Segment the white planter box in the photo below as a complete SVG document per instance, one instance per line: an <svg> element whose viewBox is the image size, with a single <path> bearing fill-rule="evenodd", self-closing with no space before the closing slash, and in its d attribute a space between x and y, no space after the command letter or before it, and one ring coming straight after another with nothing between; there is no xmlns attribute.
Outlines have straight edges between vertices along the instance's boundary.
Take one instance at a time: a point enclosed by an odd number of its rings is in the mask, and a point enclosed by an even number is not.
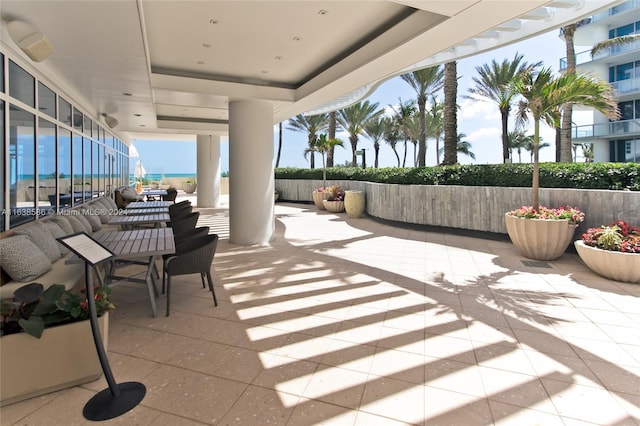
<svg viewBox="0 0 640 426"><path fill-rule="evenodd" d="M0 337L0 406L6 405L98 379L102 375L102 371L93 339L89 320L86 320L45 329L42 337L38 339L25 333L21 333ZM108 329L108 313L98 319L105 349L107 351Z"/></svg>
<svg viewBox="0 0 640 426"><path fill-rule="evenodd" d="M594 272L608 279L624 282L640 284L640 254L634 253L628 253L603 250L598 248L585 245L582 240L577 240L574 244L578 254L584 263Z"/></svg>

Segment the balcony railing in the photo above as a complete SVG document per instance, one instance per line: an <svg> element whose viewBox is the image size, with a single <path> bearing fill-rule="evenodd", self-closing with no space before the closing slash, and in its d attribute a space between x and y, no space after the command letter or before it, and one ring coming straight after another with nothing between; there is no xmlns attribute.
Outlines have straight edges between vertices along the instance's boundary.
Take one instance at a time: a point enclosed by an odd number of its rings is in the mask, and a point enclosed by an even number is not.
<svg viewBox="0 0 640 426"><path fill-rule="evenodd" d="M599 22L609 17L631 10L635 9L640 7L640 0L630 0L610 8L602 12L583 19L577 23L577 27L580 27Z"/></svg>
<svg viewBox="0 0 640 426"><path fill-rule="evenodd" d="M636 40L636 41L602 50L598 52L595 56L591 57L591 50L587 50L576 54L576 65L578 65L597 60L634 51L640 49L640 40ZM567 69L567 64L566 57L560 59L560 70Z"/></svg>
<svg viewBox="0 0 640 426"><path fill-rule="evenodd" d="M631 79L622 80L611 83L612 88L616 91L618 95L625 95L634 93L640 91L640 78L635 78Z"/></svg>
<svg viewBox="0 0 640 426"><path fill-rule="evenodd" d="M576 126L572 127L572 139L578 139L582 138L589 139L604 138L608 139L619 138L623 139L628 137L640 135L640 120L636 119L631 120L624 120L606 123Z"/></svg>

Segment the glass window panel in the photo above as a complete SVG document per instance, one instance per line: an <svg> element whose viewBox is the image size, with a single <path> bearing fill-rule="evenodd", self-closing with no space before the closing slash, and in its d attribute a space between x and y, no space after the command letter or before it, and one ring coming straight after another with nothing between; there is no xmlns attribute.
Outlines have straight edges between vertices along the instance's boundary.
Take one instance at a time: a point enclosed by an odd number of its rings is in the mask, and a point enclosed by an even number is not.
<svg viewBox="0 0 640 426"><path fill-rule="evenodd" d="M1 52L0 55L0 91L3 92L5 91L4 84L4 56ZM0 228L0 230L2 229L4 228Z"/></svg>
<svg viewBox="0 0 640 426"><path fill-rule="evenodd" d="M99 166L99 148L97 142L92 142L92 195L96 194L100 187L99 177L100 173Z"/></svg>
<svg viewBox="0 0 640 426"><path fill-rule="evenodd" d="M71 104L61 97L59 97L58 100L59 117L59 121L70 126L71 126L71 119L72 111Z"/></svg>
<svg viewBox="0 0 640 426"><path fill-rule="evenodd" d="M9 61L9 95L32 107L35 107L35 78L22 68L12 61Z"/></svg>
<svg viewBox="0 0 640 426"><path fill-rule="evenodd" d="M55 119L57 117L56 112L56 96L54 92L46 86L40 82L38 84L38 110L51 117Z"/></svg>
<svg viewBox="0 0 640 426"><path fill-rule="evenodd" d="M73 163L72 161L73 184L73 195L72 200L74 205L82 201L83 189L83 148L82 137L74 133L72 137L72 154Z"/></svg>
<svg viewBox="0 0 640 426"><path fill-rule="evenodd" d="M618 36L622 36L632 34L634 31L634 23L631 23L617 28L616 31L616 35Z"/></svg>
<svg viewBox="0 0 640 426"><path fill-rule="evenodd" d="M636 119L640 118L640 99L636 100L635 101L635 117Z"/></svg>
<svg viewBox="0 0 640 426"><path fill-rule="evenodd" d="M10 203L9 207L10 219L9 217L10 227L14 227L22 223L33 220L35 216L35 184L34 180L35 170L35 119L34 115L14 105L10 105L9 126L9 179Z"/></svg>
<svg viewBox="0 0 640 426"><path fill-rule="evenodd" d="M71 180L72 172L72 147L71 132L65 129L60 128L58 138L58 180L60 199L59 207L67 207L70 203L71 199L66 197L62 197L62 195L69 195L72 191L72 184Z"/></svg>
<svg viewBox="0 0 640 426"><path fill-rule="evenodd" d="M73 108L73 127L77 130L82 131L83 129L83 115L80 111L75 108Z"/></svg>
<svg viewBox="0 0 640 426"><path fill-rule="evenodd" d="M633 101L628 101L626 102L620 102L619 104L619 108L621 116L620 115L620 120L629 120L634 118L634 108Z"/></svg>
<svg viewBox="0 0 640 426"><path fill-rule="evenodd" d="M96 121L92 121L92 134L94 138L98 138L101 134L99 130L99 126L97 122Z"/></svg>
<svg viewBox="0 0 640 426"><path fill-rule="evenodd" d="M84 201L90 199L91 189L91 181L92 159L91 140L87 138L83 138L83 168L84 184L82 192L83 192L82 197Z"/></svg>
<svg viewBox="0 0 640 426"><path fill-rule="evenodd" d="M89 116L84 116L84 133L89 136L92 136L97 137L97 135L92 135L92 121Z"/></svg>
<svg viewBox="0 0 640 426"><path fill-rule="evenodd" d="M5 196L4 198L5 183L4 179L6 174L4 173L6 145L5 141L4 120L4 101L0 101L0 162L1 166L0 169L3 173L0 173L0 187L3 191L0 191L0 232L5 230Z"/></svg>
<svg viewBox="0 0 640 426"><path fill-rule="evenodd" d="M39 123L37 141L37 164L38 186L38 210L39 214L44 214L43 207L48 207L55 206L55 195L57 191L56 182L56 128L55 124L44 119L40 118L38 122Z"/></svg>
<svg viewBox="0 0 640 426"><path fill-rule="evenodd" d="M609 67L609 83L612 83L616 81L615 78L615 67L611 66L613 67Z"/></svg>
<svg viewBox="0 0 640 426"><path fill-rule="evenodd" d="M626 80L632 78L633 71L634 65L633 63L625 63L627 64L622 64L617 66L616 69L616 81Z"/></svg>

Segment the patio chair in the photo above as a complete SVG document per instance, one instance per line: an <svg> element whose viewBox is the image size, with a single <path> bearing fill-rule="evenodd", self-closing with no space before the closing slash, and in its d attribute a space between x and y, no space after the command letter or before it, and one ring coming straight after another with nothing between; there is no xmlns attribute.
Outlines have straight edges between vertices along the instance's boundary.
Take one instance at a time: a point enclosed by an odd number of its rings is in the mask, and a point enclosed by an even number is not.
<svg viewBox="0 0 640 426"><path fill-rule="evenodd" d="M192 213L193 209L192 206L185 206L177 210L171 211L172 210L169 211L170 221L169 226L171 226L171 222L175 221Z"/></svg>
<svg viewBox="0 0 640 426"><path fill-rule="evenodd" d="M191 206L191 201L189 200L183 200L183 201L169 205L169 212L176 211L186 207L187 206Z"/></svg>
<svg viewBox="0 0 640 426"><path fill-rule="evenodd" d="M218 241L218 234L211 234L201 237L189 239L179 246L177 246L175 255L168 257L165 262L163 278L164 283L164 275L166 275L166 294L167 292L166 316L170 316L171 278L174 276L196 274L200 274L203 284L205 275L208 283L209 290L212 294L214 306L217 306L217 300L211 276L211 268Z"/></svg>
<svg viewBox="0 0 640 426"><path fill-rule="evenodd" d="M199 217L200 212L193 212L186 215L177 217L171 219L170 225L173 230L174 235L183 233L187 231L191 230L195 228Z"/></svg>
<svg viewBox="0 0 640 426"><path fill-rule="evenodd" d="M168 201L176 203L175 202L178 193L177 189L173 188L169 188L168 190L167 188L167 195L163 195L162 198L163 201Z"/></svg>
<svg viewBox="0 0 640 426"><path fill-rule="evenodd" d="M209 233L210 229L208 226L206 226L195 228L176 234L174 229L174 241L176 246L184 241L192 238L196 238L210 234Z"/></svg>

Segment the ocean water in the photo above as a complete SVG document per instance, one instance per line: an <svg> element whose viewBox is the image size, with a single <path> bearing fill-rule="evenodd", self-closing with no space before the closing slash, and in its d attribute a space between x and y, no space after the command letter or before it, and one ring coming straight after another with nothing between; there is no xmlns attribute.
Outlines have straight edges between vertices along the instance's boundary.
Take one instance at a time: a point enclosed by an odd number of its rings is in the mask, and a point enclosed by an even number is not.
<svg viewBox="0 0 640 426"><path fill-rule="evenodd" d="M149 181L156 181L160 182L164 177L165 179L172 178L195 178L197 173L163 173L165 174L157 173L149 173L144 176ZM130 181L136 180L134 178L134 174L130 172Z"/></svg>

